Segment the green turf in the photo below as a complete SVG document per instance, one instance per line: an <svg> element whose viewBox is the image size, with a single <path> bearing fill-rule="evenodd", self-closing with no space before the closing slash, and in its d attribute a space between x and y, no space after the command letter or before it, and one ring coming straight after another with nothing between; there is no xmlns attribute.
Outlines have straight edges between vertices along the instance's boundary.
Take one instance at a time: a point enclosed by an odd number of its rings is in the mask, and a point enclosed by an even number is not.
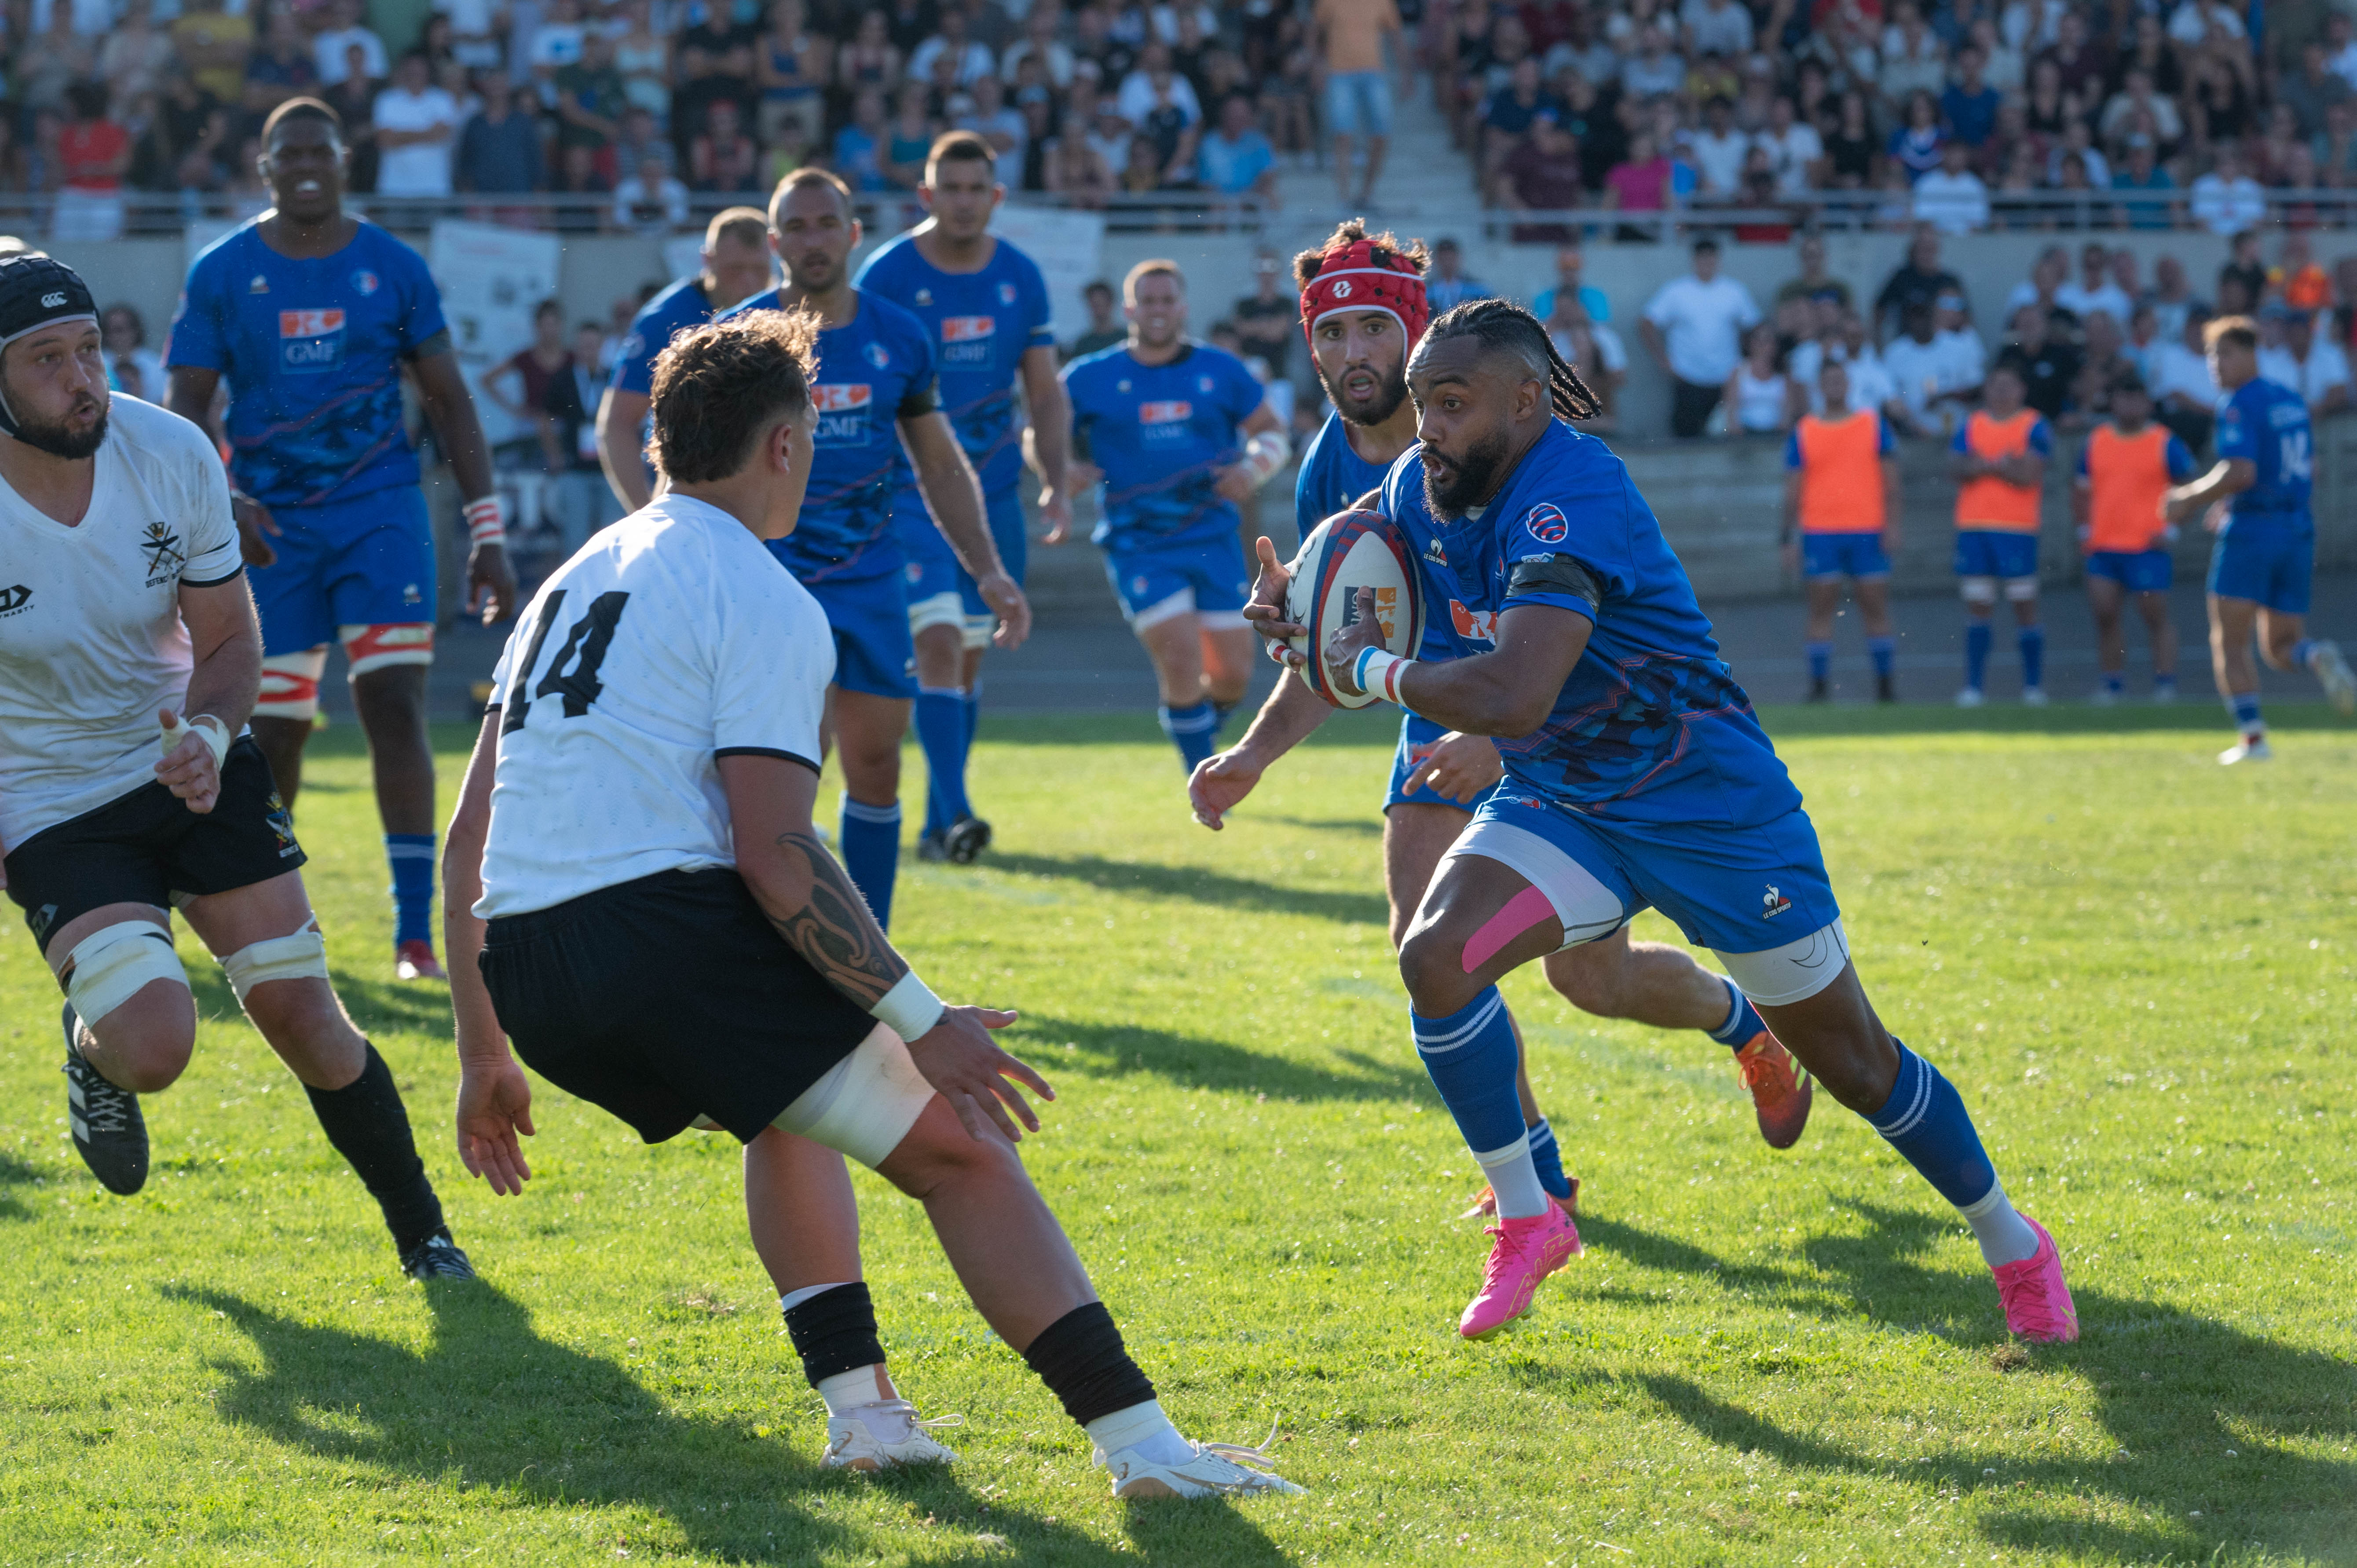
<svg viewBox="0 0 2357 1568"><path fill-rule="evenodd" d="M2174 714L1771 714L1821 831L1866 981L1888 1019L1963 1089L2011 1190L2063 1243L2086 1336L2077 1347L2015 1352L1964 1227L1861 1123L1827 1102L1792 1153L1760 1145L1722 1047L1580 1016L1525 976L1508 986L1532 1040L1532 1074L1582 1178L1587 1255L1545 1286L1527 1328L1480 1347L1453 1337L1484 1242L1457 1214L1477 1179L1411 1052L1383 924L1376 804L1392 735L1379 720L1337 720L1216 837L1187 822L1175 759L1144 719L994 722L975 766L1000 847L974 869L904 865L898 934L942 993L1021 1008L1015 1043L1063 1092L1028 1156L1170 1409L1192 1434L1250 1442L1282 1416L1279 1453L1308 1497L1232 1505L1116 1506L1049 1396L967 1307L913 1209L863 1176L868 1265L895 1369L928 1411L966 1412L953 1470L870 1482L818 1472L822 1427L742 1230L733 1143L694 1133L650 1150L599 1112L543 1088L530 1194L500 1202L465 1183L448 1144L453 1069L441 993L388 980L385 870L350 731L322 736L299 822L342 993L393 1066L483 1287L424 1290L402 1282L371 1207L194 944L184 940L206 1022L189 1074L149 1106L156 1173L129 1201L99 1190L65 1140L54 988L21 934L0 947L7 1047L0 1101L0 1562L598 1562L1361 1563L2357 1562L2357 1155L2352 1155L2357 880L2348 857L2357 733L2290 712L2271 768L2217 768L2224 728L2205 706ZM447 789L466 736L445 732Z"/></svg>

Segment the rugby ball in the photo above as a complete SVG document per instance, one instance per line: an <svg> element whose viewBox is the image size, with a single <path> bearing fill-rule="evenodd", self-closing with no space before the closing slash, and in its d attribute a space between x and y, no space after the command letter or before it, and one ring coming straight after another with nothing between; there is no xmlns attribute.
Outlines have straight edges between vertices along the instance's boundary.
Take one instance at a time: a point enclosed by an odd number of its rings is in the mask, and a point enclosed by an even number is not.
<svg viewBox="0 0 2357 1568"><path fill-rule="evenodd" d="M1412 658L1423 640L1425 612L1418 566L1404 534L1388 520L1373 510L1350 510L1332 515L1312 531L1291 564L1286 605L1287 619L1307 628L1307 636L1289 639L1287 644L1309 661L1300 674L1314 692L1337 707L1356 709L1378 701L1370 694L1347 695L1334 689L1321 654L1331 634L1359 619L1358 591L1372 588L1383 644L1394 654Z"/></svg>

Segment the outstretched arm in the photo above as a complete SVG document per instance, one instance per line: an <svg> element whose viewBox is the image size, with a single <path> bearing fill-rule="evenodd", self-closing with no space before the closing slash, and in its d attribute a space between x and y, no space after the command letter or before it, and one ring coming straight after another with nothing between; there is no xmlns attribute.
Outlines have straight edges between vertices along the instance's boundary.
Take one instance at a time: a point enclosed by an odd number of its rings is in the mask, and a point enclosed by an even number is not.
<svg viewBox="0 0 2357 1568"><path fill-rule="evenodd" d="M2256 464L2249 458L2224 458L2198 479L2169 489L2163 499L2164 518L2171 523L2179 522L2210 506L2252 488L2256 482Z"/></svg>
<svg viewBox="0 0 2357 1568"><path fill-rule="evenodd" d="M533 1134L529 1082L511 1052L479 968L486 925L472 910L481 895L481 863L490 821L490 799L502 709L488 709L462 785L457 808L446 832L444 858L444 950L450 961L450 988L461 1074L456 1113L457 1147L467 1171L485 1179L496 1194L519 1195L532 1175L518 1138Z"/></svg>
<svg viewBox="0 0 2357 1568"><path fill-rule="evenodd" d="M819 775L797 762L769 756L740 754L719 757L717 768L728 803L739 873L778 934L833 986L902 1036L920 1071L948 1101L974 1137L981 1140L986 1114L1012 1142L1022 1136L1009 1112L1036 1132L1039 1122L1010 1078L1053 1100L1053 1090L1033 1069L992 1043L988 1032L1015 1022L1014 1013L942 1004L916 977L885 936L857 889L819 837L812 820Z"/></svg>
<svg viewBox="0 0 2357 1568"><path fill-rule="evenodd" d="M1200 763L1189 780L1189 796L1196 822L1214 831L1222 830L1224 814L1240 803L1256 786L1266 768L1320 725L1334 708L1310 690L1294 671L1286 672L1237 745Z"/></svg>

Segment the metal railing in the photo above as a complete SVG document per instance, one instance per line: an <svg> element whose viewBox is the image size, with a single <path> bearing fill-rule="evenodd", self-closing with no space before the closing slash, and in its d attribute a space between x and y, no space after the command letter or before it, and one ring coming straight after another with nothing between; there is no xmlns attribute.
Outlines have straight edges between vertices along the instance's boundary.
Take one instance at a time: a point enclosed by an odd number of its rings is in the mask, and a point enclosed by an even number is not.
<svg viewBox="0 0 2357 1568"><path fill-rule="evenodd" d="M1936 223L1962 210L1959 204L1934 198L1920 204L1894 190L1811 191L1763 206L1724 198L1694 198L1663 211L1628 211L1601 208L1555 209L1484 209L1487 235L1534 242L1578 232L1588 238L1654 242L1705 231L1901 230L1927 221ZM2159 231L2211 229L2212 207L2190 190L1989 191L1986 220L1970 225L1969 232L2100 230ZM2265 188L2262 212L2243 212L2237 228L2338 229L2357 226L2357 188Z"/></svg>

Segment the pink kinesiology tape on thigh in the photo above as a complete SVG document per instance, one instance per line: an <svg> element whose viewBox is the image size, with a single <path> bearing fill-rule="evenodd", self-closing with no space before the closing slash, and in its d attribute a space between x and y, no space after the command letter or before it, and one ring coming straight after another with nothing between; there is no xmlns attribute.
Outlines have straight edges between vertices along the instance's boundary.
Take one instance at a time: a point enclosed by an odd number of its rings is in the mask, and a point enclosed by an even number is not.
<svg viewBox="0 0 2357 1568"><path fill-rule="evenodd" d="M1532 886L1513 897L1467 940L1461 958L1464 973L1474 973L1516 938L1543 921L1553 921L1557 918L1553 905L1544 893Z"/></svg>

